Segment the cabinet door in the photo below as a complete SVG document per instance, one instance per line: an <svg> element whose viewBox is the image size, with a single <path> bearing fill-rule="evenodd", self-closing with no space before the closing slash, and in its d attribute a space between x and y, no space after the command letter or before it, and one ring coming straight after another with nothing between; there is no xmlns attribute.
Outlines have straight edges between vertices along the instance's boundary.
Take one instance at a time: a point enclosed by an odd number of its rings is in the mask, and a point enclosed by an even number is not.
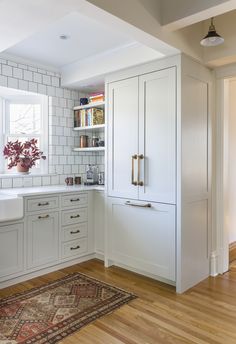
<svg viewBox="0 0 236 344"><path fill-rule="evenodd" d="M0 227L0 279L11 275L19 272L23 270L23 224L16 224L12 225L8 225Z"/></svg>
<svg viewBox="0 0 236 344"><path fill-rule="evenodd" d="M52 213L47 213L28 216L28 222L27 220L28 228L28 235L27 239L28 251L27 264L28 268L32 268L42 266L46 264L52 263L57 261L58 257L59 235L58 215L57 211Z"/></svg>
<svg viewBox="0 0 236 344"><path fill-rule="evenodd" d="M104 192L100 191L95 191L94 194L94 205L95 203L94 210L94 222L95 242L95 252L99 254L104 255L104 241L105 213L105 205Z"/></svg>
<svg viewBox="0 0 236 344"><path fill-rule="evenodd" d="M143 154L144 159L140 160L140 170L141 174L140 179L145 184L139 187L139 199L158 202L175 204L176 200L175 194L176 182L176 70L174 66L173 68L163 70L144 75L140 77L139 117L139 154Z"/></svg>
<svg viewBox="0 0 236 344"><path fill-rule="evenodd" d="M138 195L138 187L132 184L131 176L132 168L132 156L138 153L138 77L136 77L109 84L108 89L108 161L108 194L111 196L132 198L137 199ZM137 172L138 171L134 171L136 176Z"/></svg>
<svg viewBox="0 0 236 344"><path fill-rule="evenodd" d="M170 281L175 281L175 205L170 205L158 204L152 203L150 207L142 207L147 203L136 201L130 201L130 203L125 200L112 198L109 202L108 229L109 234L108 247L108 258L114 262L130 268L142 273L166 279Z"/></svg>

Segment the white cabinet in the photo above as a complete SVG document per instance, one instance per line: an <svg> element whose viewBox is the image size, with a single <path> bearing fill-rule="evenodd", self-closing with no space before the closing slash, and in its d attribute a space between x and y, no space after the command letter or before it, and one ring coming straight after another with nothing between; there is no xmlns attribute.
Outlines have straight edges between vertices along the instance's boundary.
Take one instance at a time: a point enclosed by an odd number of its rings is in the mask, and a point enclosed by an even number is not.
<svg viewBox="0 0 236 344"><path fill-rule="evenodd" d="M23 223L18 224L6 225L0 227L0 280L9 277L14 274L21 272L23 269Z"/></svg>
<svg viewBox="0 0 236 344"><path fill-rule="evenodd" d="M148 275L164 278L170 281L175 281L175 205L170 205L154 203L150 203L137 201L128 201L124 199L110 198L109 203L108 233L109 239L108 258L116 264L133 269Z"/></svg>
<svg viewBox="0 0 236 344"><path fill-rule="evenodd" d="M140 76L139 81L139 155L143 154L144 158L140 162L140 179L144 185L139 187L139 199L174 204L176 203L175 191L176 185L176 79L176 67L170 68Z"/></svg>
<svg viewBox="0 0 236 344"><path fill-rule="evenodd" d="M132 184L131 175L133 155L138 153L138 77L136 77L109 84L108 97L108 170L108 190L109 196L136 198L138 197L138 188Z"/></svg>
<svg viewBox="0 0 236 344"><path fill-rule="evenodd" d="M29 215L27 219L27 268L33 268L42 266L56 262L58 259L59 233L59 229L58 212L50 212L46 213L41 213L33 215Z"/></svg>
<svg viewBox="0 0 236 344"><path fill-rule="evenodd" d="M175 204L176 200L175 192L176 186L176 68L172 67L163 70L115 82L109 83L108 89L108 196L120 197Z"/></svg>

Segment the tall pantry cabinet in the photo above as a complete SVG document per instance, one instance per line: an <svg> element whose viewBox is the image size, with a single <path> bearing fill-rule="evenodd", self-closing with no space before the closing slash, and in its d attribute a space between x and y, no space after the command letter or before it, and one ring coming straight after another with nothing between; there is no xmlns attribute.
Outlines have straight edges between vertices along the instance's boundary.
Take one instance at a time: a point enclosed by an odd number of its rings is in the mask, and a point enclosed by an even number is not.
<svg viewBox="0 0 236 344"><path fill-rule="evenodd" d="M108 207L107 222L106 261L107 265L115 264L166 282L175 285L178 292L182 292L209 275L211 199L210 195L211 189L210 169L211 161L209 133L210 115L209 101L210 101L212 78L208 70L185 56L179 55L136 67L109 76L106 83L108 128L107 133L107 181L107 203Z"/></svg>

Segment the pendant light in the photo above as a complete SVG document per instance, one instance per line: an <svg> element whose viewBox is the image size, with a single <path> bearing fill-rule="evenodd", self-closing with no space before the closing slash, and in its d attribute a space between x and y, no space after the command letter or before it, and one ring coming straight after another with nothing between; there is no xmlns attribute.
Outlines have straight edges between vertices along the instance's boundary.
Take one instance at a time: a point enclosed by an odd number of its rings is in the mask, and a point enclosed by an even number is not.
<svg viewBox="0 0 236 344"><path fill-rule="evenodd" d="M200 42L201 45L206 47L215 46L222 44L224 42L224 38L223 38L218 34L217 33L215 27L213 23L213 16L211 19L211 25L209 26L209 30L207 34Z"/></svg>

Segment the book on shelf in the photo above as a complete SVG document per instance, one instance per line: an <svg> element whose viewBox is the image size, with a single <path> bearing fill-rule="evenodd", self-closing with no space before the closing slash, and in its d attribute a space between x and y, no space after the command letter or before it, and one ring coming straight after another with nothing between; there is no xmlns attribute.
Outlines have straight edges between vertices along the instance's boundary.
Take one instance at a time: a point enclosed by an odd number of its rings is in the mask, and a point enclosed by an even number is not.
<svg viewBox="0 0 236 344"><path fill-rule="evenodd" d="M89 103L102 102L104 101L104 93L102 92L98 92L100 93L94 93L89 96Z"/></svg>
<svg viewBox="0 0 236 344"><path fill-rule="evenodd" d="M99 108L88 108L90 109L85 109L75 110L74 113L74 126L77 127L93 126L96 125L104 124L104 110Z"/></svg>

